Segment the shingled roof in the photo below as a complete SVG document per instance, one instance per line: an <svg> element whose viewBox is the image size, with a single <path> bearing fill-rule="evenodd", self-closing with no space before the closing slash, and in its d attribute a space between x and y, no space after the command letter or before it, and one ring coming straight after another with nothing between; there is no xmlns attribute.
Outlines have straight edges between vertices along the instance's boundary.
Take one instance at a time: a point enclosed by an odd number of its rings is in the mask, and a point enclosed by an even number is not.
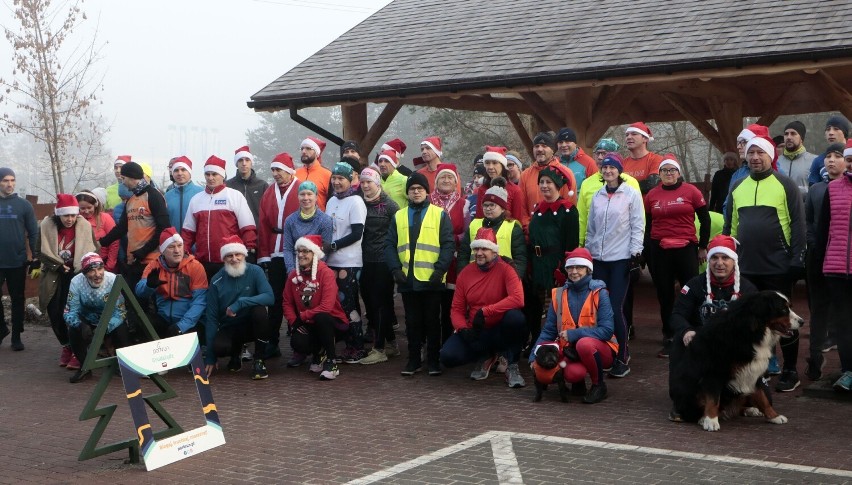
<svg viewBox="0 0 852 485"><path fill-rule="evenodd" d="M257 109L279 109L377 99L415 94L457 92L475 89L492 89L627 76L836 58L852 58L852 1L821 1L779 2L775 0L572 0L396 0L394 1L252 96L248 106Z"/></svg>

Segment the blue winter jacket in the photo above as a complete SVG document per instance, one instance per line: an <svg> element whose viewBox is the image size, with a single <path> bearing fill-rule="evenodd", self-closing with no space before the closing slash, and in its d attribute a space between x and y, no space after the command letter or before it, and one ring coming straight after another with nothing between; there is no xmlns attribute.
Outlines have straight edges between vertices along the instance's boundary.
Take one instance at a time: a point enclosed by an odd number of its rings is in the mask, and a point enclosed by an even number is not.
<svg viewBox="0 0 852 485"><path fill-rule="evenodd" d="M168 210L170 224L180 233L187 211L190 199L198 193L203 191L203 187L196 184L191 181L182 186L174 186L164 194Z"/></svg>
<svg viewBox="0 0 852 485"><path fill-rule="evenodd" d="M591 275L588 275L576 282L567 280L563 287L568 293L568 309L563 307L562 311L569 311L576 322L579 318L581 309L592 290L600 288L596 326L571 329L567 331L568 341L572 344L585 337L590 337L606 342L610 340L614 331L614 315L605 282L598 280L594 280ZM561 330L562 323L557 321L556 311L553 304L549 305L544 326L540 333L536 346L544 342L552 342L556 340ZM532 352L528 362L533 362L536 356Z"/></svg>

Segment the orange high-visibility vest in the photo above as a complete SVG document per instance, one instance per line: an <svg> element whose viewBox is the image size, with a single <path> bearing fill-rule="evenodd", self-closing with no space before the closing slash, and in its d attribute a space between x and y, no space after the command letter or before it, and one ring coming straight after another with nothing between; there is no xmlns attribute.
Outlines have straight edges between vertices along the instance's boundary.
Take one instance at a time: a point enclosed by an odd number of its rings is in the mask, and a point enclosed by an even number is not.
<svg viewBox="0 0 852 485"><path fill-rule="evenodd" d="M568 308L568 296L563 287L552 289L552 304L558 319L561 313L561 330L566 330L575 329L581 327L592 327L597 325L596 316L599 304L599 295L601 288L592 290L586 299L581 309L579 317L579 321L575 322L571 314L570 310L562 312L562 308ZM616 354L619 347L614 334L607 343Z"/></svg>

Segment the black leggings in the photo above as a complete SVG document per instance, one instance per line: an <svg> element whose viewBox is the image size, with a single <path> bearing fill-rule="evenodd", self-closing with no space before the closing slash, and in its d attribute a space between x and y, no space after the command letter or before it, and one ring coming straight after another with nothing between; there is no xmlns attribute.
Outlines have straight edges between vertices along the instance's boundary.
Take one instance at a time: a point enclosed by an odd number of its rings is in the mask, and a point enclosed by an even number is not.
<svg viewBox="0 0 852 485"><path fill-rule="evenodd" d="M379 350L384 349L385 343L396 341L393 326L395 320L393 290L394 281L391 273L386 264L381 262L364 262L360 280L361 296L364 301L366 312L370 325L370 330L374 335L374 348Z"/></svg>
<svg viewBox="0 0 852 485"><path fill-rule="evenodd" d="M335 343L337 339L345 339L348 333L340 328L346 324L337 318L324 313L320 313L315 316L312 323L301 325L297 325L298 328L305 329L306 333L296 330L293 331L291 337L291 345L295 352L305 355L311 354L317 356L321 350L325 350L326 355L328 359L332 360L336 358Z"/></svg>
<svg viewBox="0 0 852 485"><path fill-rule="evenodd" d="M67 300L71 280L74 276L73 273L60 273L57 279L57 289L47 306L47 311L50 322L55 335L62 346L69 345L68 327L64 319L64 310ZM42 277L48 277L51 275L46 275Z"/></svg>
<svg viewBox="0 0 852 485"><path fill-rule="evenodd" d="M96 325L83 319L78 327L68 327L68 334L72 350L81 364L84 364L96 329ZM130 345L130 338L127 324L123 323L110 332L105 335L112 340L113 347L117 349ZM94 349L96 352L101 349Z"/></svg>
<svg viewBox="0 0 852 485"><path fill-rule="evenodd" d="M269 282L272 288L275 300L273 305L268 308L271 332L269 342L270 350L278 348L280 340L280 331L283 319L283 292L287 277L287 273L283 257L275 257L270 260L267 273Z"/></svg>
<svg viewBox="0 0 852 485"><path fill-rule="evenodd" d="M268 314L266 306L254 306L249 309L249 313L241 319L230 320L228 325L219 329L214 338L213 345L216 358L228 356L234 358L238 358L244 344L253 340L255 344L254 353L255 360L263 357L270 333L270 327Z"/></svg>
<svg viewBox="0 0 852 485"><path fill-rule="evenodd" d="M649 262L652 266L651 275L655 287L660 309L663 337L670 340L674 334L670 326L670 321L676 296L674 286L676 279L682 287L692 278L698 274L697 244L691 243L682 248L670 249L662 249L657 240L650 239L649 256Z"/></svg>

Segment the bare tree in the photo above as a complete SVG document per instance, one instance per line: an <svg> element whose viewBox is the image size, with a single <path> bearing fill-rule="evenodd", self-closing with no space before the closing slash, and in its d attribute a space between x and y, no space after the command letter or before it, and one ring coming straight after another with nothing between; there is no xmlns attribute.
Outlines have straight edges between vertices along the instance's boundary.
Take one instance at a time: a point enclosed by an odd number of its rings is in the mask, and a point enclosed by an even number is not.
<svg viewBox="0 0 852 485"><path fill-rule="evenodd" d="M74 31L87 18L80 8L81 1L65 1L53 6L51 0L14 0L14 16L18 23L18 31L4 28L6 38L14 49L12 78L0 80L4 93L0 94L0 100L16 110L0 116L0 128L6 133L25 133L44 146L55 193L65 192L65 175L70 176L74 188L88 175L99 172L89 165L97 156L103 156L102 137L106 130L100 119L94 113L93 105L97 100L96 93L103 88L101 80L93 80L94 66L100 57L95 35L90 39L75 46L66 45Z"/></svg>

